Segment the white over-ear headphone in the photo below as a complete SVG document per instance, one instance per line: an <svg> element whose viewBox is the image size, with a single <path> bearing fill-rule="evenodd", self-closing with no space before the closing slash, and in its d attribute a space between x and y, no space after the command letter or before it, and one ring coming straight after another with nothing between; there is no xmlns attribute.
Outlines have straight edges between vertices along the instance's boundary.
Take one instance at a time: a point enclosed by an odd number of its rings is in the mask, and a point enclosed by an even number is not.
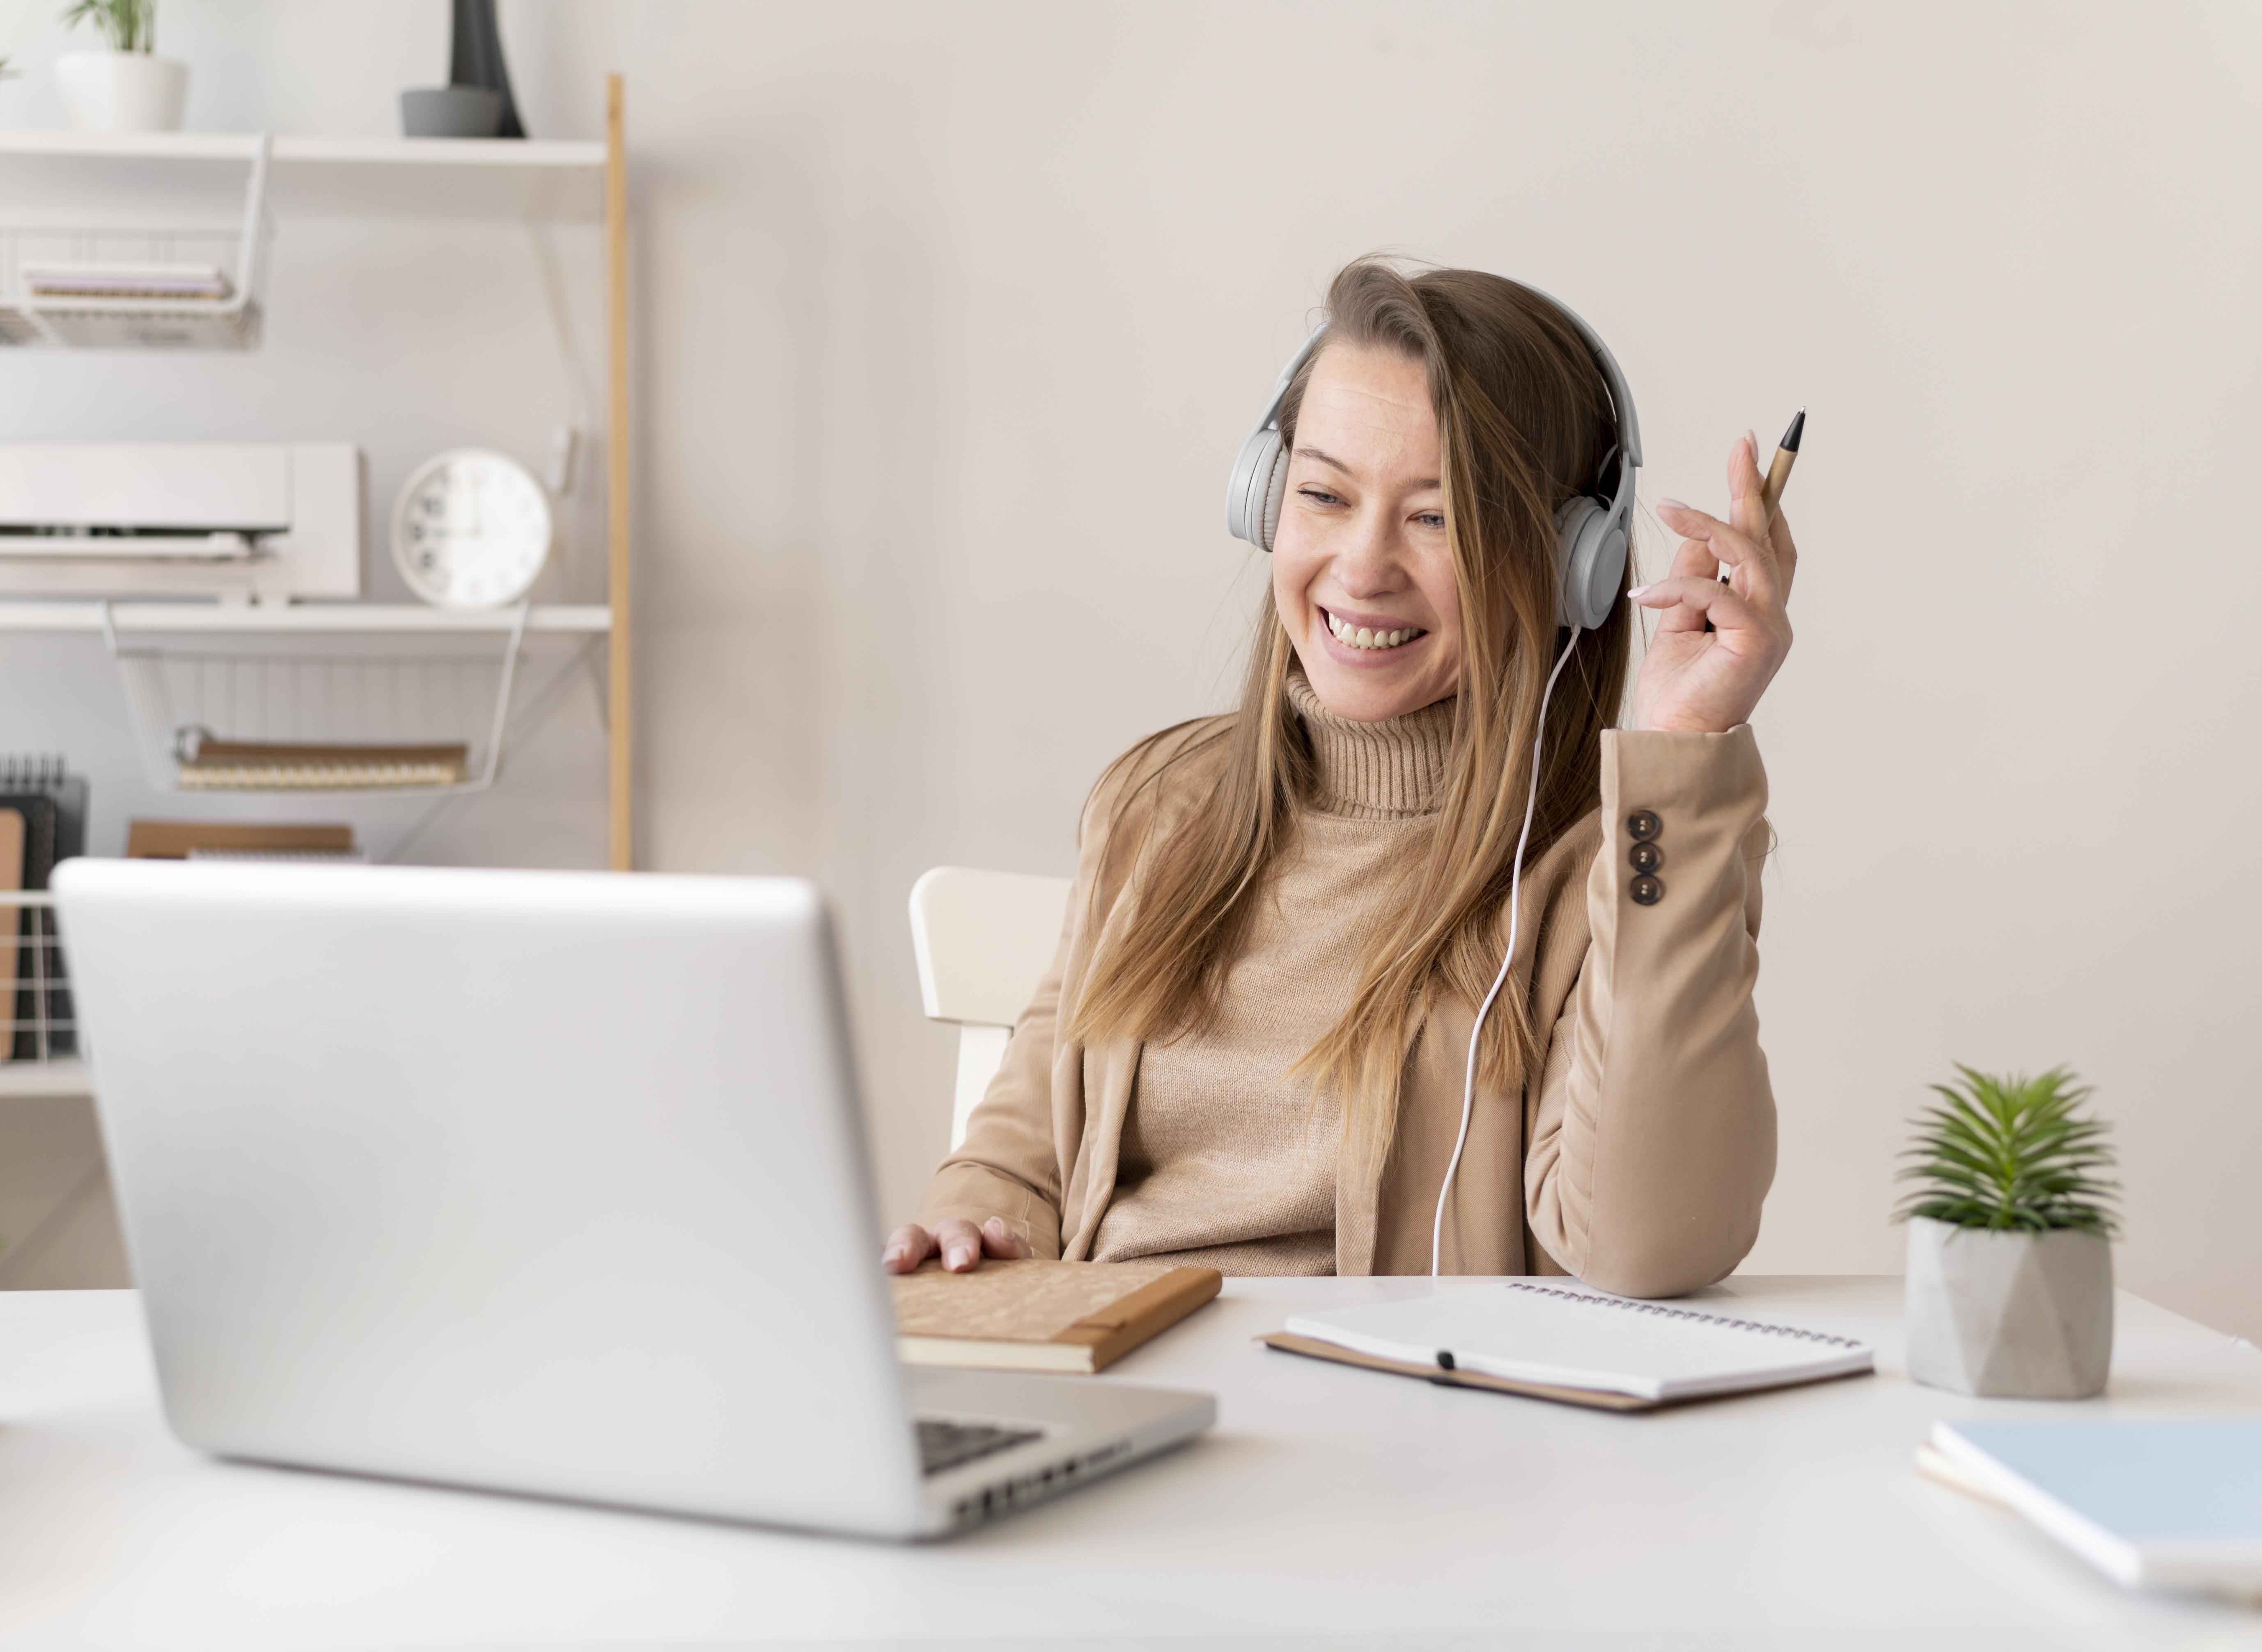
<svg viewBox="0 0 2262 1652"><path fill-rule="evenodd" d="M1548 299L1576 328L1605 379L1617 424L1617 443L1596 479L1594 494L1576 495L1557 512L1558 624L1579 631L1594 631L1606 619L1616 602L1626 563L1635 492L1635 473L1643 463L1637 415L1626 381L1609 349L1584 320L1557 300ZM1311 335L1281 373L1265 413L1242 447L1229 479L1227 509L1228 532L1267 552L1271 551L1284 500L1288 461L1279 422L1282 402L1295 376L1320 346L1327 329L1323 327Z"/></svg>

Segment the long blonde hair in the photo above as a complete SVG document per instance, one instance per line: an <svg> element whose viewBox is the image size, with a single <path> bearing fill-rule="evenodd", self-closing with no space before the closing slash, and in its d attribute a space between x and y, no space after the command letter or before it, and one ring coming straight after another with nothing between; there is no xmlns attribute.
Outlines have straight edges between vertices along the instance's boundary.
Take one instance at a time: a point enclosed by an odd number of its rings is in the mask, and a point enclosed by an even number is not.
<svg viewBox="0 0 2262 1652"><path fill-rule="evenodd" d="M1592 491L1615 443L1615 422L1604 379L1573 323L1545 296L1495 275L1452 269L1408 272L1374 257L1347 265L1329 285L1327 343L1394 350L1424 364L1442 445L1446 523L1463 638L1448 773L1438 812L1412 826L1398 897L1365 954L1351 1004L1295 1069L1343 1098L1346 1165L1379 1170L1394 1138L1405 1059L1431 1005L1446 996L1475 1005L1498 969L1501 921L1530 776L1531 734L1560 642L1555 618L1554 515L1574 494ZM1269 603L1253 646L1239 711L1220 728L1153 760L1160 734L1119 761L1139 777L1118 806L1158 802L1174 773L1202 757L1202 784L1142 813L1156 841L1126 847L1136 856L1133 908L1120 932L1097 956L1070 1018L1070 1035L1089 1042L1123 1035L1153 1041L1200 1032L1214 1016L1226 971L1243 949L1267 870L1292 838L1316 782L1312 747L1286 692L1294 649ZM1631 628L1622 602L1598 631L1581 635L1552 700L1527 865L1595 805L1602 731L1615 722L1628 671ZM1531 1069L1538 1047L1523 995L1507 993L1487 1026L1481 1070L1488 1084L1505 1087ZM1280 424L1291 449L1309 363L1284 402Z"/></svg>

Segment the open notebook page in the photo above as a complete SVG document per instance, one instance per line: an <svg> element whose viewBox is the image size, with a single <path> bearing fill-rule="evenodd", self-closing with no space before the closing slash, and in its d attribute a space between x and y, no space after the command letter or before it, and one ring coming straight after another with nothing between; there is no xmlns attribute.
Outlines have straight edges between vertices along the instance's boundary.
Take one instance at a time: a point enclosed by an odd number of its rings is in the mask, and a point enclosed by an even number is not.
<svg viewBox="0 0 2262 1652"><path fill-rule="evenodd" d="M1770 1387L1871 1368L1873 1349L1855 1339L1715 1315L1668 1302L1646 1302L1538 1282L1512 1281L1380 1304L1290 1317L1287 1331L1380 1358L1420 1364L1442 1364L1439 1354L1448 1354L1452 1367L1509 1380L1667 1400Z"/></svg>

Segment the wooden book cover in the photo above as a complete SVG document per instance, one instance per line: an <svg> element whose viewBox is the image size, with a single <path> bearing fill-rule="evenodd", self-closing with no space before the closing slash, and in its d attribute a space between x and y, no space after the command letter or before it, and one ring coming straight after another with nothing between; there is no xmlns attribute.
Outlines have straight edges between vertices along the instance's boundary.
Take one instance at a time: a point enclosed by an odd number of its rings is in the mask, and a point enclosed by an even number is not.
<svg viewBox="0 0 2262 1652"><path fill-rule="evenodd" d="M932 1260L914 1273L892 1277L900 1358L913 1365L1087 1374L1099 1371L1212 1300L1221 1288L1221 1274L1217 1270L1148 1261L1112 1264L1024 1259L985 1262L969 1273L949 1273Z"/></svg>
<svg viewBox="0 0 2262 1652"><path fill-rule="evenodd" d="M198 850L298 852L349 854L355 848L353 827L342 824L262 823L134 819L129 822L127 858L182 859Z"/></svg>

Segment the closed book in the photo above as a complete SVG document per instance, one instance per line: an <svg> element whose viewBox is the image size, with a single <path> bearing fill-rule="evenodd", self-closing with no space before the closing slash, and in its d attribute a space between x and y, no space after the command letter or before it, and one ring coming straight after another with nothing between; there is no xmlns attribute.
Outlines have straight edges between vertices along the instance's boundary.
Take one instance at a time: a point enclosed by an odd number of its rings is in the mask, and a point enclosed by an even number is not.
<svg viewBox="0 0 2262 1652"><path fill-rule="evenodd" d="M906 1363L922 1366L1086 1374L1099 1371L1218 1295L1222 1276L1214 1269L1139 1262L1111 1264L1026 1259L985 1262L971 1273L949 1273L933 1262L892 1280L900 1357Z"/></svg>
<svg viewBox="0 0 2262 1652"><path fill-rule="evenodd" d="M355 855L353 826L342 824L137 820L129 821L126 855L137 859L188 859L220 853L320 855L342 858Z"/></svg>
<svg viewBox="0 0 2262 1652"><path fill-rule="evenodd" d="M1929 1444L1967 1478L1968 1489L1998 1500L2123 1585L2245 1595L2262 1592L2262 1416L2223 1418L2095 1418L2060 1421L1935 1422Z"/></svg>

